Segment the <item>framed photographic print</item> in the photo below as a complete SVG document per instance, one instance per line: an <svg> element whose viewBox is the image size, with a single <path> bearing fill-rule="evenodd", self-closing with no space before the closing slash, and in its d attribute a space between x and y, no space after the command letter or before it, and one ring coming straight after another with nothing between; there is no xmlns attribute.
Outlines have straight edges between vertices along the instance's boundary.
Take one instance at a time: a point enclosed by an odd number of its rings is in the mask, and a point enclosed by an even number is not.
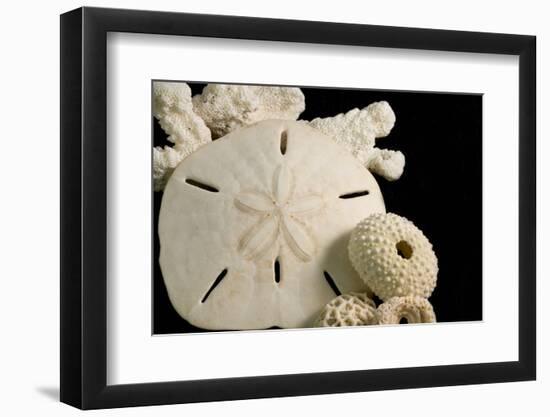
<svg viewBox="0 0 550 417"><path fill-rule="evenodd" d="M515 381L535 379L535 38L530 36L128 10L82 8L61 15L61 239L61 401L85 409Z"/></svg>

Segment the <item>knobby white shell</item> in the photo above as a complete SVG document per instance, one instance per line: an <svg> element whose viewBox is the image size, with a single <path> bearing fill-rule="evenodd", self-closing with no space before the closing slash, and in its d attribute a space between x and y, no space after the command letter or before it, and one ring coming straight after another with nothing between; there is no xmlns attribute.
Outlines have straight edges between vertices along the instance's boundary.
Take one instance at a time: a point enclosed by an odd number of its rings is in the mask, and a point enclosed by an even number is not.
<svg viewBox="0 0 550 417"><path fill-rule="evenodd" d="M392 297L413 295L428 298L432 293L436 285L438 270L438 261L431 244L424 234L410 220L392 213L385 214L373 214L359 223L352 232L349 243L349 256L354 267L361 277L380 299L386 300Z"/></svg>
<svg viewBox="0 0 550 417"><path fill-rule="evenodd" d="M404 297L393 297L379 306L378 309L378 314L379 324L399 324L402 319L406 319L408 324L425 323L436 323L436 317L432 306L428 300L424 298L415 296L408 296Z"/></svg>
<svg viewBox="0 0 550 417"><path fill-rule="evenodd" d="M376 306L373 300L369 298L366 293L352 293L341 295L329 302L322 311L315 323L315 327L335 327L350 326L373 325L378 324L378 318Z"/></svg>
<svg viewBox="0 0 550 417"><path fill-rule="evenodd" d="M159 218L160 264L171 302L180 315L195 326L207 329L257 329L275 326L285 328L309 326L324 306L340 292L366 292L367 288L352 267L347 254L347 245L350 233L359 220L372 213L385 212L382 195L374 177L347 151L319 132L298 122L270 120L238 130L199 149L181 162L169 180L164 193Z"/></svg>

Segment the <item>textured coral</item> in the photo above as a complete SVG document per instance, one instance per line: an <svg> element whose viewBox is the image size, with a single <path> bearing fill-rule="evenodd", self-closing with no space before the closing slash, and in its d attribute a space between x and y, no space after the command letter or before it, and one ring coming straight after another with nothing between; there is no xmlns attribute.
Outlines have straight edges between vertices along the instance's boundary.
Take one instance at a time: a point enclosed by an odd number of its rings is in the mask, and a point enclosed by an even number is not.
<svg viewBox="0 0 550 417"><path fill-rule="evenodd" d="M357 108L336 116L327 118L317 118L311 121L309 125L321 131L349 150L365 167L389 180L396 180L401 176L405 163L405 157L401 152L397 151L382 150L375 148L375 139L387 136L395 124L395 115L388 102L382 101L373 103L361 110Z"/></svg>
<svg viewBox="0 0 550 417"><path fill-rule="evenodd" d="M153 114L159 121L160 125L168 135L168 140L175 144L173 148L167 146L154 148L153 155L154 187L156 191L162 190L173 170L181 160L203 145L211 141L210 131L203 121L193 110L191 98L191 91L188 85L184 83L154 82L153 87Z"/></svg>
<svg viewBox="0 0 550 417"><path fill-rule="evenodd" d="M400 178L404 170L405 162L405 157L402 152L392 150L373 148L371 151L368 165L368 169L372 172L377 174L389 180L395 180Z"/></svg>
<svg viewBox="0 0 550 417"><path fill-rule="evenodd" d="M315 323L315 327L336 327L349 326L372 325L378 324L377 312L375 304L365 293L350 293L338 296L328 303L324 308Z"/></svg>
<svg viewBox="0 0 550 417"><path fill-rule="evenodd" d="M165 132L169 135L168 140L179 146L180 150L188 154L211 140L211 135L209 130L204 122L193 110L191 95L191 90L187 84L181 83L155 82L153 88L153 114L158 119L161 126Z"/></svg>
<svg viewBox="0 0 550 417"><path fill-rule="evenodd" d="M422 232L411 221L392 213L385 214L374 214L361 221L352 232L348 246L349 256L352 264L361 277L381 300L387 300L392 297L413 295L428 298L431 294L436 284L438 270L437 259L431 244Z"/></svg>
<svg viewBox="0 0 550 417"><path fill-rule="evenodd" d="M186 155L182 152L178 152L174 147L165 146L164 148L158 147L153 147L153 175L154 191L162 191L176 166L177 166Z"/></svg>
<svg viewBox="0 0 550 417"><path fill-rule="evenodd" d="M377 311L378 313L379 324L399 324L403 318L406 320L408 324L417 323L436 323L436 317L432 306L428 300L424 298L415 296L407 296L405 297L395 297L391 298L379 306Z"/></svg>
<svg viewBox="0 0 550 417"><path fill-rule="evenodd" d="M273 119L290 120L296 120L301 112L305 110L305 97L299 88L289 87L275 87L240 85L208 84L203 90L202 94L192 97L194 110L206 123L211 130L214 138L221 137L238 128L250 125L263 120Z"/></svg>
<svg viewBox="0 0 550 417"><path fill-rule="evenodd" d="M299 88L238 85L210 84L203 89L202 94L191 97L191 90L186 83L155 82L153 89L153 112L162 127L169 136L168 140L174 143L174 147L155 148L153 158L154 164L154 188L158 191L163 189L172 171L181 160L212 139L221 137L236 129L269 119L296 120L305 107L305 97ZM375 148L375 140L388 135L395 124L395 114L386 101L372 103L362 110L357 109L329 118L317 118L310 122L302 121L330 136L338 143L345 147L369 170L389 180L396 180L402 175L405 163L405 156L399 151Z"/></svg>

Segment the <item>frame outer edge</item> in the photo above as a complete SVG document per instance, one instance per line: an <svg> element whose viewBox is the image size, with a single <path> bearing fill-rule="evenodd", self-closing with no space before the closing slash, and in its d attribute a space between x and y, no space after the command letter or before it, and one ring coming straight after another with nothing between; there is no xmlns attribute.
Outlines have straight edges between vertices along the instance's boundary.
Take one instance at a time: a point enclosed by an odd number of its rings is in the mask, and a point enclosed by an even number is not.
<svg viewBox="0 0 550 417"><path fill-rule="evenodd" d="M519 160L519 247L519 300L520 316L518 333L519 343L519 360L526 378L530 380L536 380L536 253L536 117L536 36L526 36L523 49L519 57Z"/></svg>
<svg viewBox="0 0 550 417"><path fill-rule="evenodd" d="M83 409L228 400L441 386L530 380L535 378L536 358L535 288L536 204L535 174L536 46L535 38L530 36L298 21L97 8L82 8L61 16L61 342L61 401ZM304 374L106 386L107 349L107 296L106 285L107 237L106 68L106 39L108 31L263 40L440 50L520 55L520 128L520 157L519 361L510 362Z"/></svg>
<svg viewBox="0 0 550 417"><path fill-rule="evenodd" d="M82 292L82 347L82 398L81 409L96 408L101 405L101 393L107 389L107 253L108 248L107 237L107 120L106 96L107 72L106 42L108 29L104 26L104 21L96 14L94 9L83 7L82 12L82 141L82 163L81 178L83 190L82 197Z"/></svg>
<svg viewBox="0 0 550 417"><path fill-rule="evenodd" d="M82 329L81 276L82 259L81 254L81 197L82 193L81 178L81 134L82 112L81 104L82 92L82 8L61 15L60 20L60 159L60 287L60 401L79 408L82 404L82 344L81 333Z"/></svg>

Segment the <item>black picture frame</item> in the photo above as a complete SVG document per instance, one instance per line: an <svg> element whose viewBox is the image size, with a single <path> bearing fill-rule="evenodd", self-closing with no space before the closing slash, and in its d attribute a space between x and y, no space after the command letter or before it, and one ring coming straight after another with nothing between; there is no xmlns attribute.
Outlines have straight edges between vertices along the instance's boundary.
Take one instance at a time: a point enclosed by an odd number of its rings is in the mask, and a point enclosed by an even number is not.
<svg viewBox="0 0 550 417"><path fill-rule="evenodd" d="M334 23L226 16L95 8L84 7L61 15L61 309L61 371L60 375L61 401L82 409L104 408L307 395L532 380L536 378L536 123L536 38L532 36ZM519 292L519 361L505 362L265 376L117 385L107 385L107 182L106 41L108 32L121 32L362 46L515 55L519 57Z"/></svg>

